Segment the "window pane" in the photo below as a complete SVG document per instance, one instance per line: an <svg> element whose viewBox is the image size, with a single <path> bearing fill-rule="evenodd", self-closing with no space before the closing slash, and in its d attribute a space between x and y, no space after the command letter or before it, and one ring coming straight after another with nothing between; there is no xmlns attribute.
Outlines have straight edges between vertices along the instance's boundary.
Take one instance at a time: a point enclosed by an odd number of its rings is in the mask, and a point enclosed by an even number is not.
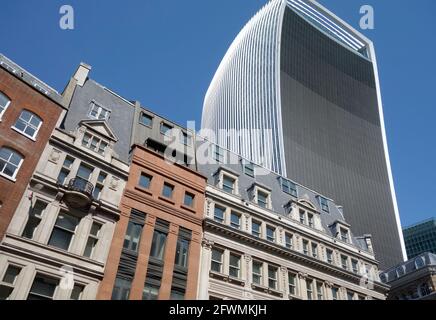
<svg viewBox="0 0 436 320"><path fill-rule="evenodd" d="M142 187L148 189L150 187L151 179L152 179L151 176L145 174L141 174L139 184Z"/></svg>
<svg viewBox="0 0 436 320"><path fill-rule="evenodd" d="M3 282L6 283L13 285L15 284L16 279L19 274L21 270L21 268L14 266L8 266L8 267L3 278Z"/></svg>
<svg viewBox="0 0 436 320"><path fill-rule="evenodd" d="M185 205L191 207L193 206L194 199L194 195L189 193L185 193L184 202Z"/></svg>
<svg viewBox="0 0 436 320"><path fill-rule="evenodd" d="M188 256L189 248L189 241L185 239L181 239L179 238L177 243L176 252L176 258L175 260L176 264L182 267L187 267Z"/></svg>
<svg viewBox="0 0 436 320"><path fill-rule="evenodd" d="M57 220L55 225L62 228L66 229L72 232L74 232L79 222L79 219L75 217L65 213L60 213L58 216Z"/></svg>
<svg viewBox="0 0 436 320"><path fill-rule="evenodd" d="M59 229L54 229L52 233L51 237L49 241L49 245L65 250L68 250L71 242L72 236L72 234L66 231Z"/></svg>
<svg viewBox="0 0 436 320"><path fill-rule="evenodd" d="M8 286L0 285L0 301L3 300L8 300L11 294L12 294L13 288Z"/></svg>
<svg viewBox="0 0 436 320"><path fill-rule="evenodd" d="M131 282L127 280L119 278L116 278L115 284L114 287L112 294L112 300L128 300L130 292Z"/></svg>
<svg viewBox="0 0 436 320"><path fill-rule="evenodd" d="M175 186L170 185L166 183L165 182L163 189L162 195L167 198L172 198L174 187Z"/></svg>
<svg viewBox="0 0 436 320"><path fill-rule="evenodd" d="M167 235L165 233L155 230L153 236L151 251L151 256L158 259L162 260L164 256L165 247Z"/></svg>
<svg viewBox="0 0 436 320"><path fill-rule="evenodd" d="M77 175L79 177L87 181L89 181L90 177L92 173L93 169L85 165L81 164L78 170Z"/></svg>
<svg viewBox="0 0 436 320"><path fill-rule="evenodd" d="M234 188L235 180L227 176L224 176L223 181L223 190L227 192L232 193L234 192Z"/></svg>
<svg viewBox="0 0 436 320"><path fill-rule="evenodd" d="M61 185L64 185L66 183L66 179L69 173L69 171L65 169L62 169L59 174L58 178L57 179L57 183Z"/></svg>
<svg viewBox="0 0 436 320"><path fill-rule="evenodd" d="M145 284L145 286L143 290L143 295L142 300L157 300L158 298L159 291L159 287L149 284Z"/></svg>
<svg viewBox="0 0 436 320"><path fill-rule="evenodd" d="M141 113L140 118L140 122L145 125L150 126L152 125L152 119L154 119L150 116L144 113Z"/></svg>
<svg viewBox="0 0 436 320"><path fill-rule="evenodd" d="M231 226L234 228L239 229L240 227L240 216L237 214L233 212L231 214Z"/></svg>
<svg viewBox="0 0 436 320"><path fill-rule="evenodd" d="M37 275L32 285L28 298L28 300L52 300L54 294L57 286L58 284L58 280L47 278Z"/></svg>
<svg viewBox="0 0 436 320"><path fill-rule="evenodd" d="M75 284L73 289L71 295L70 299L73 300L80 300L81 297L84 290L84 286L76 284Z"/></svg>
<svg viewBox="0 0 436 320"><path fill-rule="evenodd" d="M214 217L215 221L222 223L224 222L224 215L225 209L220 207L217 207L216 205L214 212Z"/></svg>

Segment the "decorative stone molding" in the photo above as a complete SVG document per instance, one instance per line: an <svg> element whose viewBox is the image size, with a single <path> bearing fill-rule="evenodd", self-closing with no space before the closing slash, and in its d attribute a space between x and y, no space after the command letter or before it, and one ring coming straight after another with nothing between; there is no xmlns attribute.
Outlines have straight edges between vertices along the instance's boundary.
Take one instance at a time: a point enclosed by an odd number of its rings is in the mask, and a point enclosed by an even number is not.
<svg viewBox="0 0 436 320"><path fill-rule="evenodd" d="M212 241L207 239L203 239L201 244L204 249L211 250L214 244L214 241Z"/></svg>
<svg viewBox="0 0 436 320"><path fill-rule="evenodd" d="M52 150L49 156L49 161L50 161L54 163L58 163L59 159L60 159L61 151L56 149L52 149Z"/></svg>

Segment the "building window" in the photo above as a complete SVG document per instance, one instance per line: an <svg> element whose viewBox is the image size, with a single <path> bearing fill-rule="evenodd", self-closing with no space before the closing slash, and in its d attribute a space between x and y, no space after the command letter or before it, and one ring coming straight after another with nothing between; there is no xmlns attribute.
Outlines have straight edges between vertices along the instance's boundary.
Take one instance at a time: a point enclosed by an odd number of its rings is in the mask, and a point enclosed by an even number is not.
<svg viewBox="0 0 436 320"><path fill-rule="evenodd" d="M293 273L289 272L288 275L288 279L289 293L294 296L297 295L297 288L296 284L297 282L296 275Z"/></svg>
<svg viewBox="0 0 436 320"><path fill-rule="evenodd" d="M42 126L42 120L38 116L33 113L26 110L23 110L20 115L15 124L13 128L24 135L31 138L31 139L35 139L41 126Z"/></svg>
<svg viewBox="0 0 436 320"><path fill-rule="evenodd" d="M140 123L146 126L151 127L152 125L153 117L143 112L141 112L139 120Z"/></svg>
<svg viewBox="0 0 436 320"><path fill-rule="evenodd" d="M267 226L266 231L267 240L271 242L274 242L275 240L275 228L270 226Z"/></svg>
<svg viewBox="0 0 436 320"><path fill-rule="evenodd" d="M213 158L216 161L220 163L224 163L224 150L220 147L218 145L214 145Z"/></svg>
<svg viewBox="0 0 436 320"><path fill-rule="evenodd" d="M227 209L217 206L215 206L214 213L214 220L220 223L224 223L224 218L225 210Z"/></svg>
<svg viewBox="0 0 436 320"><path fill-rule="evenodd" d="M162 191L162 195L167 198L171 199L173 195L174 187L174 186L167 183L164 183L163 189Z"/></svg>
<svg viewBox="0 0 436 320"><path fill-rule="evenodd" d="M309 279L306 280L307 294L307 300L313 300L313 291L312 284L313 286L313 281Z"/></svg>
<svg viewBox="0 0 436 320"><path fill-rule="evenodd" d="M10 104L11 101L2 93L0 91L0 121L4 113Z"/></svg>
<svg viewBox="0 0 436 320"><path fill-rule="evenodd" d="M288 249L292 249L293 245L293 235L288 233L285 233L285 245Z"/></svg>
<svg viewBox="0 0 436 320"><path fill-rule="evenodd" d="M85 249L84 254L85 257L92 257L93 254L95 250L95 248L98 242L102 226L103 225L97 222L93 222L91 228L90 232Z"/></svg>
<svg viewBox="0 0 436 320"><path fill-rule="evenodd" d="M229 265L229 276L233 277L234 278L239 278L240 276L240 265L241 257L238 255L232 253L230 254Z"/></svg>
<svg viewBox="0 0 436 320"><path fill-rule="evenodd" d="M328 213L329 211L328 200L325 198L320 196L319 199L320 204L322 211L326 212Z"/></svg>
<svg viewBox="0 0 436 320"><path fill-rule="evenodd" d="M329 249L326 249L326 257L327 261L329 264L333 264L333 251Z"/></svg>
<svg viewBox="0 0 436 320"><path fill-rule="evenodd" d="M110 115L110 111L107 109L99 105L94 102L91 102L91 107L88 116L90 119L99 120L108 120Z"/></svg>
<svg viewBox="0 0 436 320"><path fill-rule="evenodd" d="M223 273L222 267L223 263L223 251L215 248L212 249L211 269L211 270L219 273Z"/></svg>
<svg viewBox="0 0 436 320"><path fill-rule="evenodd" d="M347 291L347 300L354 300L354 292L352 292L348 290Z"/></svg>
<svg viewBox="0 0 436 320"><path fill-rule="evenodd" d="M258 285L262 285L262 274L263 264L262 262L254 261L253 260L252 267L252 273L253 283Z"/></svg>
<svg viewBox="0 0 436 320"><path fill-rule="evenodd" d="M299 214L300 223L305 224L306 224L306 212L302 210L301 211L300 209Z"/></svg>
<svg viewBox="0 0 436 320"><path fill-rule="evenodd" d="M131 281L124 279L122 279L117 277L115 281L115 283L112 294L112 300L128 300L129 298L131 285Z"/></svg>
<svg viewBox="0 0 436 320"><path fill-rule="evenodd" d="M317 293L317 300L322 300L324 299L323 292L323 287L322 283L318 282L316 283Z"/></svg>
<svg viewBox="0 0 436 320"><path fill-rule="evenodd" d="M172 131L173 127L163 122L162 122L160 126L160 130L161 134L168 135L172 134L171 133L171 129Z"/></svg>
<svg viewBox="0 0 436 320"><path fill-rule="evenodd" d="M9 265L6 270L5 275L4 273L3 278L0 283L0 300L8 300L13 292L16 281L21 271L21 268L17 267L18 266Z"/></svg>
<svg viewBox="0 0 436 320"><path fill-rule="evenodd" d="M293 196L293 197L297 197L297 188L296 184L290 181L283 178L281 178L281 181L282 191Z"/></svg>
<svg viewBox="0 0 436 320"><path fill-rule="evenodd" d="M303 252L305 255L309 255L309 242L307 240L303 240Z"/></svg>
<svg viewBox="0 0 436 320"><path fill-rule="evenodd" d="M182 290L178 288L172 288L171 291L170 296L170 300L184 300L185 298L185 294L184 290Z"/></svg>
<svg viewBox="0 0 436 320"><path fill-rule="evenodd" d="M341 255L341 265L343 269L348 270L348 260L347 256Z"/></svg>
<svg viewBox="0 0 436 320"><path fill-rule="evenodd" d="M244 174L248 175L246 176L254 177L255 175L254 168L254 164L252 163L245 163L243 166L243 170Z"/></svg>
<svg viewBox="0 0 436 320"><path fill-rule="evenodd" d="M105 155L105 152L108 146L108 142L105 141L99 138L88 133L85 133L82 140L82 146L83 146L101 155Z"/></svg>
<svg viewBox="0 0 436 320"><path fill-rule="evenodd" d="M420 284L419 289L420 293L422 297L424 297L430 295L432 292L432 290L428 283L425 283L421 285Z"/></svg>
<svg viewBox="0 0 436 320"><path fill-rule="evenodd" d="M192 145L192 136L187 133L183 132L182 131L181 139L181 143L188 146Z"/></svg>
<svg viewBox="0 0 436 320"><path fill-rule="evenodd" d="M189 207L193 207L194 203L194 198L195 198L194 194L187 192L185 192L184 199L184 205Z"/></svg>
<svg viewBox="0 0 436 320"><path fill-rule="evenodd" d="M128 227L125 236L123 246L123 248L131 251L136 252L138 251L139 244L143 226L140 224L132 222L134 221L129 221Z"/></svg>
<svg viewBox="0 0 436 320"><path fill-rule="evenodd" d="M308 223L309 227L313 228L314 226L314 216L312 214L308 214Z"/></svg>
<svg viewBox="0 0 436 320"><path fill-rule="evenodd" d="M240 215L232 211L231 214L230 218L230 223L231 227L235 228L236 229L240 229L241 225L241 219Z"/></svg>
<svg viewBox="0 0 436 320"><path fill-rule="evenodd" d="M22 237L29 239L33 239L35 235L35 232L41 222L42 218L43 215L46 209L48 204L39 200L37 200L33 206L31 209L30 207L28 219L26 225L22 234Z"/></svg>
<svg viewBox="0 0 436 320"><path fill-rule="evenodd" d="M139 186L146 189L149 189L150 187L151 182L152 178L151 176L143 173L140 176L139 182Z"/></svg>
<svg viewBox="0 0 436 320"><path fill-rule="evenodd" d="M276 290L277 288L277 280L278 268L273 266L268 266L268 287L271 289Z"/></svg>
<svg viewBox="0 0 436 320"><path fill-rule="evenodd" d="M48 245L56 247L68 251L77 227L80 221L80 219L69 214L65 212L60 212L58 216L54 227Z"/></svg>
<svg viewBox="0 0 436 320"><path fill-rule="evenodd" d="M340 234L341 240L345 242L349 242L348 230L344 229L345 228L340 228Z"/></svg>
<svg viewBox="0 0 436 320"><path fill-rule="evenodd" d="M29 300L53 300L56 290L59 284L59 280L41 275L37 274L34 280L29 294L27 298Z"/></svg>
<svg viewBox="0 0 436 320"><path fill-rule="evenodd" d="M57 179L57 183L60 185L65 185L67 181L66 181L68 176L70 173L72 166L74 162L74 158L67 156L64 161L63 164L62 168L59 174Z"/></svg>
<svg viewBox="0 0 436 320"><path fill-rule="evenodd" d="M14 180L16 177L21 166L23 162L23 158L20 154L13 150L8 148L4 147L0 149L0 174Z"/></svg>
<svg viewBox="0 0 436 320"><path fill-rule="evenodd" d="M93 198L97 200L99 200L101 195L102 189L103 191L104 186L107 176L107 174L101 171L98 177L97 182L94 188L93 193Z"/></svg>
<svg viewBox="0 0 436 320"><path fill-rule="evenodd" d="M226 192L233 194L235 193L235 186L236 180L226 175L223 175L223 190Z"/></svg>
<svg viewBox="0 0 436 320"><path fill-rule="evenodd" d="M318 258L318 245L314 243L311 244L312 257L314 258Z"/></svg>
<svg viewBox="0 0 436 320"><path fill-rule="evenodd" d="M78 284L74 284L74 285L70 298L70 300L81 300L85 287L85 286Z"/></svg>
<svg viewBox="0 0 436 320"><path fill-rule="evenodd" d="M157 300L158 298L158 296L160 287L156 285L148 283L145 283L145 285L143 291L142 300L152 300L150 301Z"/></svg>
<svg viewBox="0 0 436 320"><path fill-rule="evenodd" d="M188 264L188 259L190 240L179 237L177 241L176 251L175 264L180 267L187 268Z"/></svg>
<svg viewBox="0 0 436 320"><path fill-rule="evenodd" d="M261 222L260 222L253 220L252 221L252 235L259 238L261 237Z"/></svg>
<svg viewBox="0 0 436 320"><path fill-rule="evenodd" d="M91 176L94 169L82 163L82 165L81 163L77 172L76 179L77 180L81 180L84 184L89 182Z"/></svg>
<svg viewBox="0 0 436 320"><path fill-rule="evenodd" d="M268 208L268 199L269 195L266 193L259 190L257 192L257 203L260 207L264 208Z"/></svg>
<svg viewBox="0 0 436 320"><path fill-rule="evenodd" d="M160 260L163 260L164 256L166 240L167 238L167 234L158 230L154 230L153 238L152 243L151 249L150 256Z"/></svg>
<svg viewBox="0 0 436 320"><path fill-rule="evenodd" d="M352 269L353 273L356 273L357 274L359 270L358 269L358 261L353 259L351 259Z"/></svg>
<svg viewBox="0 0 436 320"><path fill-rule="evenodd" d="M338 300L339 296L339 288L335 287L334 287L331 288L332 296L332 300Z"/></svg>

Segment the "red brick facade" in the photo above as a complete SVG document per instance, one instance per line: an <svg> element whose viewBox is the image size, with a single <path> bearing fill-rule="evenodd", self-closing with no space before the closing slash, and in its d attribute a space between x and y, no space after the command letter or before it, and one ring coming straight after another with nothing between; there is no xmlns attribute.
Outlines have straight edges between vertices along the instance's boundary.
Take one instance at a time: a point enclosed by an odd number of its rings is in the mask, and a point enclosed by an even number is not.
<svg viewBox="0 0 436 320"><path fill-rule="evenodd" d="M145 213L146 218L140 241L138 253L138 260L134 277L132 282L129 299L134 300L142 300L142 294L147 273L147 269L152 242L156 219L160 219L169 222L169 229L165 248L163 273L158 299L169 299L172 283L177 239L180 227L190 230L192 234L189 250L188 261L188 269L185 299L190 300L195 299L197 294L197 285L200 261L203 213L205 200L204 196L206 185L206 178L199 174L185 167L166 162L162 156L142 146L134 146L132 162L128 181L121 204L121 217L116 227L104 277L99 290L98 299L111 299L129 219L130 212L135 209ZM175 187L173 195L170 200L162 196L162 190L164 183L169 183ZM152 176L152 181L148 189L141 188L138 184L142 173ZM192 208L183 205L185 191L196 196Z"/></svg>
<svg viewBox="0 0 436 320"><path fill-rule="evenodd" d="M24 159L16 177L16 181L9 180L5 177L0 175L0 241L5 233L30 179L36 167L38 161L55 126L62 112L62 107L26 83L22 81L5 70L0 68L0 92L7 96L11 102L2 116L0 120L0 148L6 147L14 150L20 154ZM12 129L22 110L27 110L35 114L42 119L43 123L36 137L35 141L27 137Z"/></svg>

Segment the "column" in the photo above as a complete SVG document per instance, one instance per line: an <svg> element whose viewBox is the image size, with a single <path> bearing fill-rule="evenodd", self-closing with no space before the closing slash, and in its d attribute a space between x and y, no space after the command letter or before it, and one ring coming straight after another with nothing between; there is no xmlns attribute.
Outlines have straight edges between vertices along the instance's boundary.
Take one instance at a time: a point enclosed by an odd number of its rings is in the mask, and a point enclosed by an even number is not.
<svg viewBox="0 0 436 320"><path fill-rule="evenodd" d="M297 276L298 279L297 280L299 284L299 293L300 297L304 300L306 300L308 299L307 294L307 289L306 282L307 274L299 272Z"/></svg>
<svg viewBox="0 0 436 320"><path fill-rule="evenodd" d="M200 264L202 260L201 251L202 250L201 243L201 233L193 231L192 234L192 238L190 244L189 253L188 260L189 258L188 265L188 272L186 289L185 300L192 300L196 299L197 295L197 290L199 290L198 285L199 272L203 272L202 268ZM210 269L206 269L206 274L208 277L209 270ZM210 264L210 258L209 261Z"/></svg>
<svg viewBox="0 0 436 320"><path fill-rule="evenodd" d="M211 266L211 251L213 244L211 240L204 239L201 244L201 248L202 252L201 257L201 263L199 275L199 279L198 292L197 296L199 300L207 300L209 297L208 291L209 283L209 273Z"/></svg>

